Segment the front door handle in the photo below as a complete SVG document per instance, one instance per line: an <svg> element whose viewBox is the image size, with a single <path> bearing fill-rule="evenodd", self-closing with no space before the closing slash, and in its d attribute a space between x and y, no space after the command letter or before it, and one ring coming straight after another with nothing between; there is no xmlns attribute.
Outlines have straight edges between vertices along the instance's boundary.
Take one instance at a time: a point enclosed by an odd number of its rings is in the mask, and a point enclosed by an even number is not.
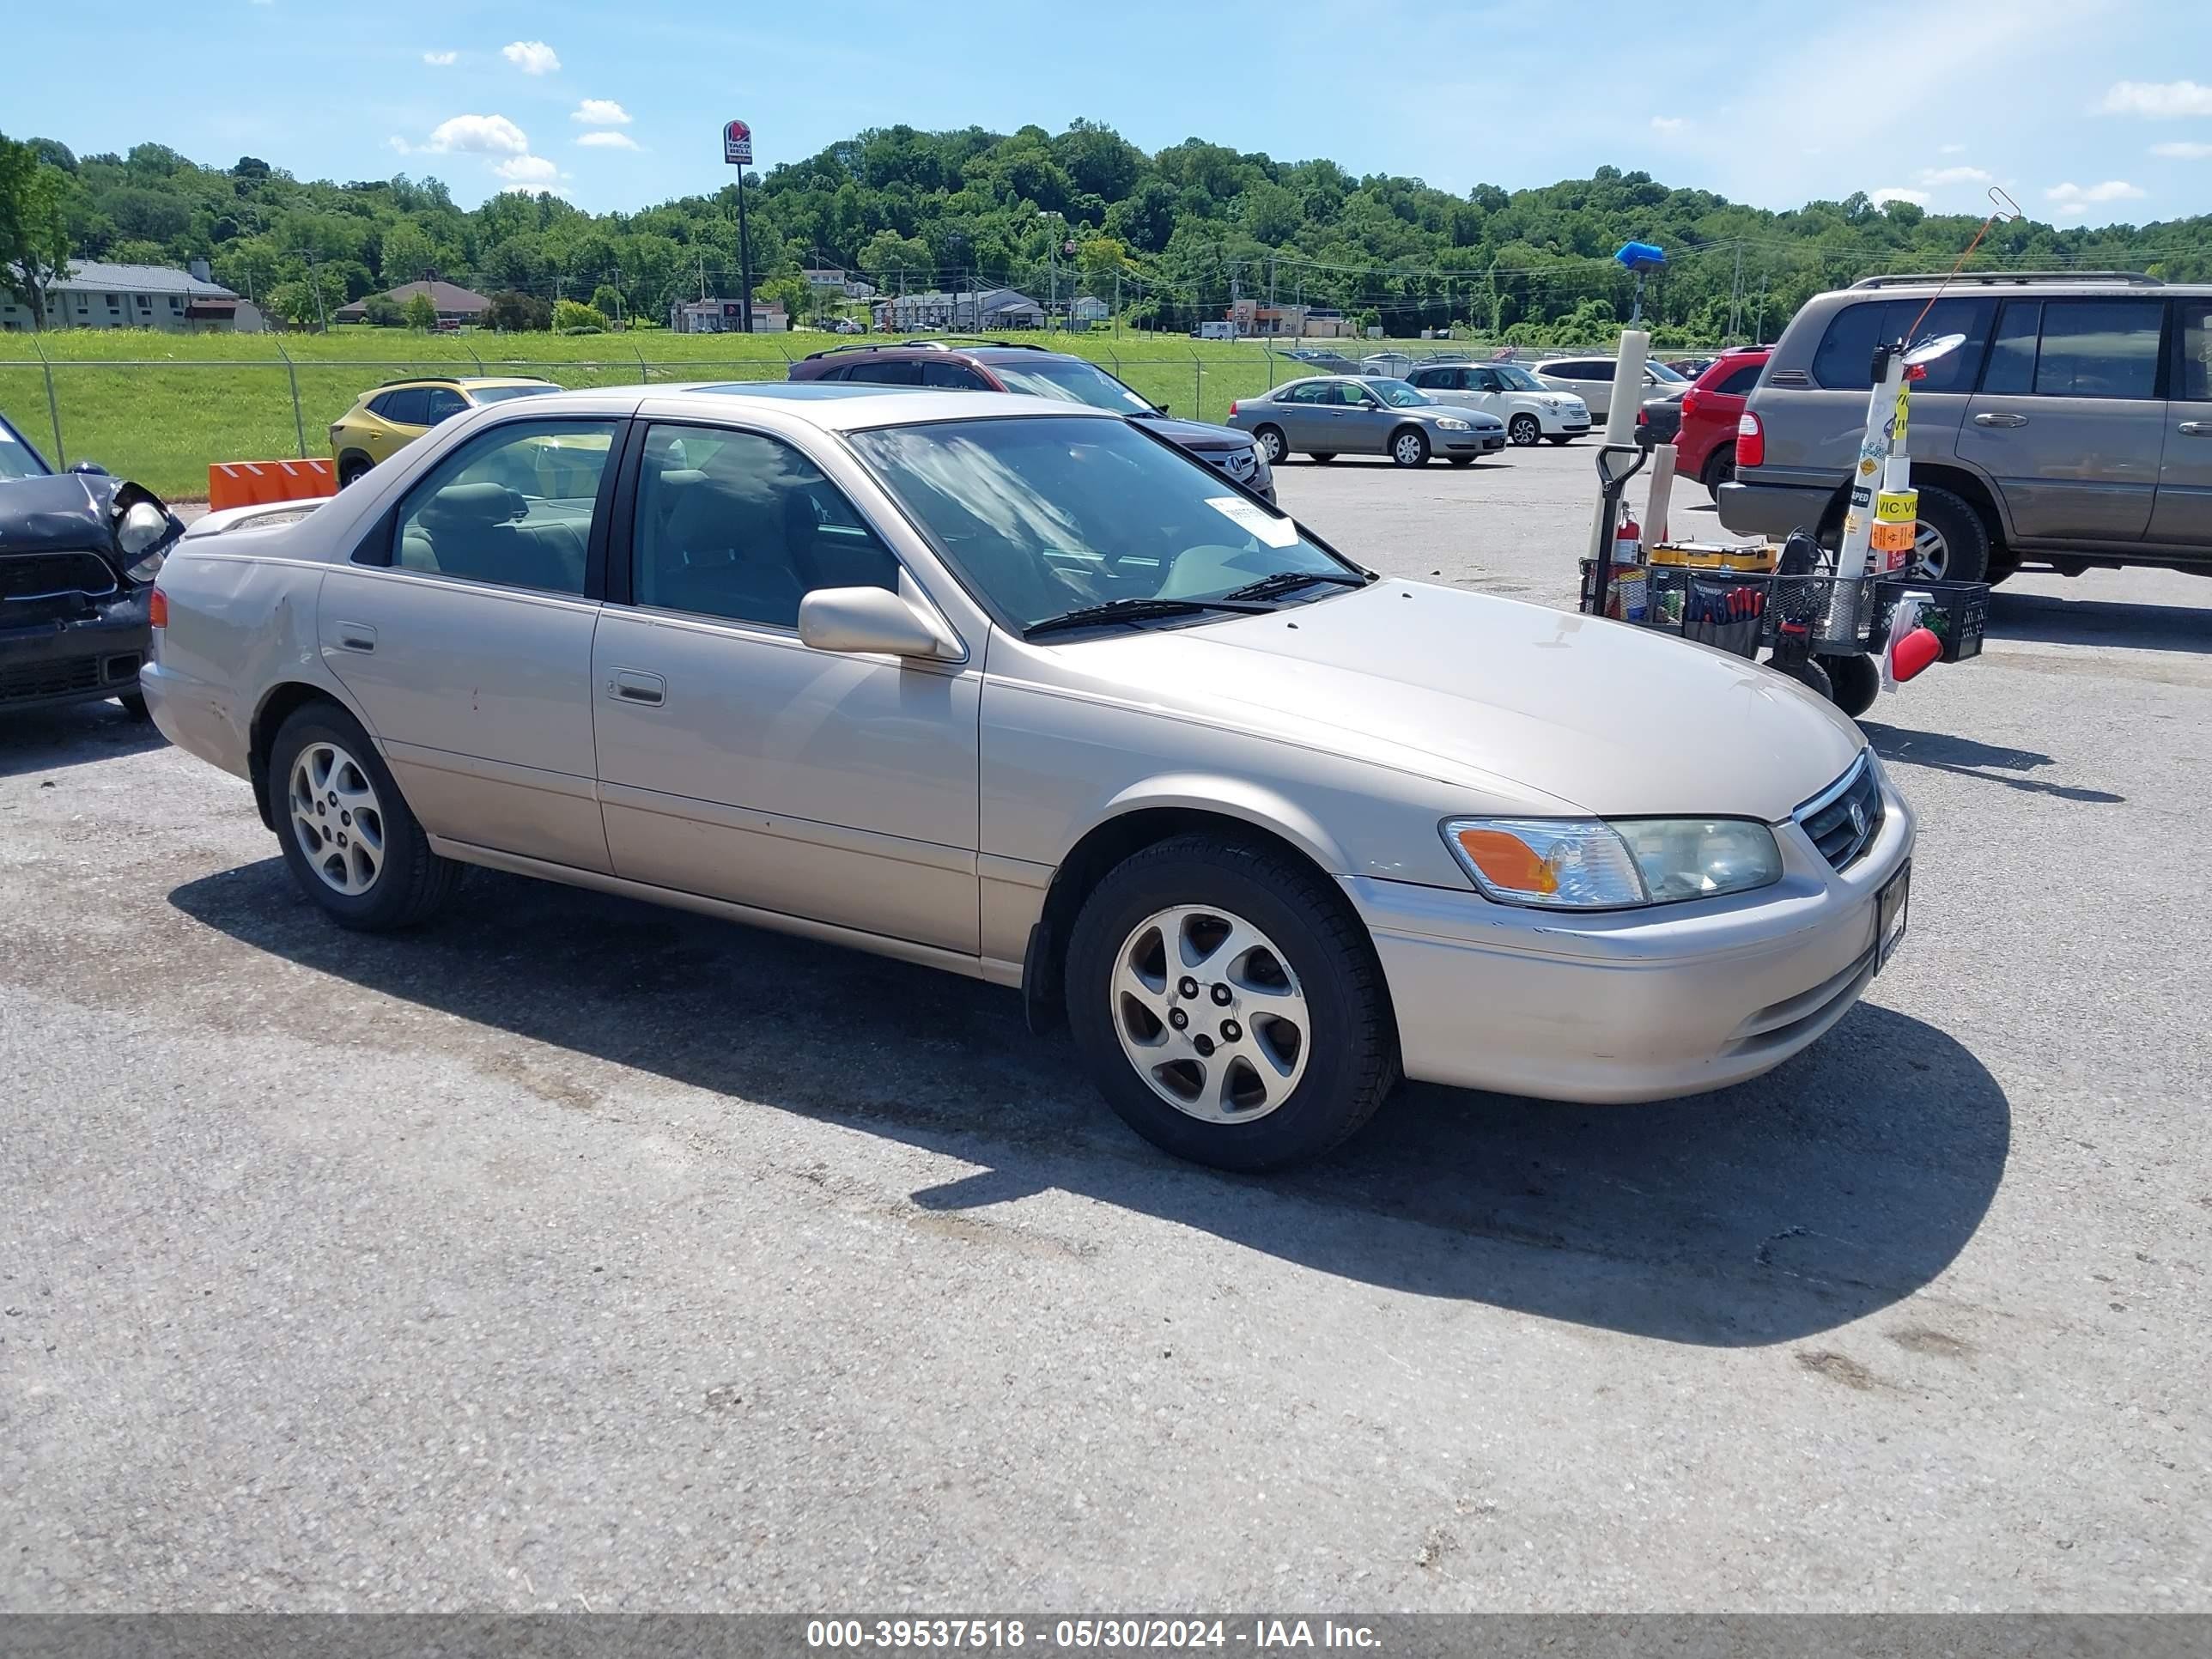
<svg viewBox="0 0 2212 1659"><path fill-rule="evenodd" d="M2028 418L2023 415L2004 412L1984 412L1972 416L1975 424L1986 428L2017 428L2029 424Z"/></svg>
<svg viewBox="0 0 2212 1659"><path fill-rule="evenodd" d="M612 672L606 685L608 696L617 700L646 706L660 707L665 701L665 682L662 677L640 671L617 669Z"/></svg>
<svg viewBox="0 0 2212 1659"><path fill-rule="evenodd" d="M2212 422L2192 420L2180 422L2178 428L2183 434L2200 436L2212 436Z"/></svg>
<svg viewBox="0 0 2212 1659"><path fill-rule="evenodd" d="M377 630L369 625L342 621L335 623L336 643L343 650L361 653L372 653L375 647Z"/></svg>

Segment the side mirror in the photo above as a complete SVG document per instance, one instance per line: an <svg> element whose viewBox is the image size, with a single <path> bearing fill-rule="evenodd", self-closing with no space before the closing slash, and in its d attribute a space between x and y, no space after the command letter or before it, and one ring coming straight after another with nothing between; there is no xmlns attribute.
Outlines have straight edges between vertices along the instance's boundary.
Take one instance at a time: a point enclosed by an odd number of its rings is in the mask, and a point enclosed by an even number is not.
<svg viewBox="0 0 2212 1659"><path fill-rule="evenodd" d="M957 659L961 653L948 628L920 600L874 586L817 589L802 599L798 622L799 638L811 648L841 653L880 653L928 659Z"/></svg>
<svg viewBox="0 0 2212 1659"><path fill-rule="evenodd" d="M1379 398L1370 393L1361 398L1359 407L1370 410L1379 410L1382 406Z"/></svg>
<svg viewBox="0 0 2212 1659"><path fill-rule="evenodd" d="M110 476L107 469L98 462L90 460L82 460L71 465L68 471L76 474L102 477Z"/></svg>
<svg viewBox="0 0 2212 1659"><path fill-rule="evenodd" d="M1171 413L1171 405L1165 401L1154 405L1157 413L1165 416Z"/></svg>

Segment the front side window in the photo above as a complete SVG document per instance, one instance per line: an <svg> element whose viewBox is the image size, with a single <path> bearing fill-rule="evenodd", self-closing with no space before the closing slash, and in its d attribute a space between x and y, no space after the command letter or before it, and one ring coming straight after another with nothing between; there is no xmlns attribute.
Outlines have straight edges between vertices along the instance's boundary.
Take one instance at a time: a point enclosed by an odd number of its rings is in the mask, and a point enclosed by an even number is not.
<svg viewBox="0 0 2212 1659"><path fill-rule="evenodd" d="M465 412L469 406L466 401L457 390L447 387L434 387L428 390L426 403L426 422L435 424Z"/></svg>
<svg viewBox="0 0 2212 1659"><path fill-rule="evenodd" d="M1271 575L1301 572L1345 579L1351 568L1303 536L1291 519L1225 489L1216 473L1127 422L1071 416L946 422L854 433L852 447L972 589L1018 629L1078 609L1122 599L1202 601L1222 598Z"/></svg>
<svg viewBox="0 0 2212 1659"><path fill-rule="evenodd" d="M1364 382L1366 390L1389 407L1413 407L1428 404L1431 400L1418 389L1402 380L1380 379ZM1352 401L1358 401L1356 394Z"/></svg>
<svg viewBox="0 0 2212 1659"><path fill-rule="evenodd" d="M930 362L922 365L921 384L927 386L948 389L975 390L988 390L988 383L973 370L963 365L951 363Z"/></svg>
<svg viewBox="0 0 2212 1659"><path fill-rule="evenodd" d="M2036 395L2147 400L2155 395L2164 310L2163 301L2132 300L2057 300L2045 302L2034 384Z"/></svg>
<svg viewBox="0 0 2212 1659"><path fill-rule="evenodd" d="M640 605L778 628L795 629L801 599L816 589L866 586L897 589L899 565L844 495L805 455L781 440L725 428L655 424L643 447L633 532L634 597Z"/></svg>
<svg viewBox="0 0 2212 1659"><path fill-rule="evenodd" d="M541 383L496 386L482 386L473 388L471 394L475 401L480 404L501 402L515 398L549 394L562 390L560 386L549 382Z"/></svg>
<svg viewBox="0 0 2212 1659"><path fill-rule="evenodd" d="M1508 364L1496 366L1486 371L1507 389L1534 392L1547 390L1532 374L1516 366Z"/></svg>
<svg viewBox="0 0 2212 1659"><path fill-rule="evenodd" d="M410 492L400 506L390 562L402 568L507 586L580 596L585 592L586 552L599 485L609 459L616 423L604 421L530 421L495 427L441 462Z"/></svg>

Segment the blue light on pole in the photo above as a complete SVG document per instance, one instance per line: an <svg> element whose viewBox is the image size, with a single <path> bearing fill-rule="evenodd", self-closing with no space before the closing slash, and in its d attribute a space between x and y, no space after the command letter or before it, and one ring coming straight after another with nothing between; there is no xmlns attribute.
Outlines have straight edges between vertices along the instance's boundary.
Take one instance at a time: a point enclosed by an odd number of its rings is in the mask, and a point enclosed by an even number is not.
<svg viewBox="0 0 2212 1659"><path fill-rule="evenodd" d="M1637 279L1634 304L1631 321L1632 325L1640 321L1645 275L1650 270L1662 267L1667 261L1663 249L1655 245L1629 240L1613 255L1615 261L1635 274Z"/></svg>

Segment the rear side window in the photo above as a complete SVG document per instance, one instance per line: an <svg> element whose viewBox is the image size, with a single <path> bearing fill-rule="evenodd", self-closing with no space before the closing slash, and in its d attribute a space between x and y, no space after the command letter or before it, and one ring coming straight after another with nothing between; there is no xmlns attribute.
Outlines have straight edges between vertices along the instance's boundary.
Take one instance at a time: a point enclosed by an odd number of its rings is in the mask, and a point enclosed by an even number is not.
<svg viewBox="0 0 2212 1659"><path fill-rule="evenodd" d="M608 461L615 424L610 421L510 422L493 428L447 459L411 490L401 503L391 562L404 568L500 586L570 594L584 592L588 538L600 480Z"/></svg>
<svg viewBox="0 0 2212 1659"><path fill-rule="evenodd" d="M1867 391L1872 387L1872 355L1878 342L1893 341L1912 328L1915 342L1962 332L1966 343L1947 356L1928 364L1926 378L1915 385L1917 392L1960 392L1973 389L1988 337L1995 304L1984 296L1941 299L1914 328L1926 302L1923 298L1868 301L1848 306L1832 318L1814 356L1812 371L1815 383L1826 389Z"/></svg>
<svg viewBox="0 0 2212 1659"><path fill-rule="evenodd" d="M2156 394L2158 358L2165 307L2162 301L2135 300L2069 300L2045 302L2034 384L2036 395L2148 400Z"/></svg>
<svg viewBox="0 0 2212 1659"><path fill-rule="evenodd" d="M872 362L856 365L848 371L846 379L852 382L902 386L916 386L921 383L920 366L913 362Z"/></svg>
<svg viewBox="0 0 2212 1659"><path fill-rule="evenodd" d="M2033 389L2042 308L2040 301L2008 301L2002 307L1990 351L1990 362L1982 384L1983 393L1991 395L2028 395Z"/></svg>
<svg viewBox="0 0 2212 1659"><path fill-rule="evenodd" d="M1747 395L1756 386L1762 365L1750 364L1734 371L1711 390L1722 395Z"/></svg>
<svg viewBox="0 0 2212 1659"><path fill-rule="evenodd" d="M1277 394L1276 400L1287 403L1310 404L1322 402L1330 383L1323 381L1306 381L1293 386Z"/></svg>
<svg viewBox="0 0 2212 1659"><path fill-rule="evenodd" d="M1611 382L1615 377L1616 364L1609 360L1572 363L1559 371L1572 379L1597 382Z"/></svg>
<svg viewBox="0 0 2212 1659"><path fill-rule="evenodd" d="M402 388L385 395L377 411L385 419L397 424L428 425L427 388Z"/></svg>

